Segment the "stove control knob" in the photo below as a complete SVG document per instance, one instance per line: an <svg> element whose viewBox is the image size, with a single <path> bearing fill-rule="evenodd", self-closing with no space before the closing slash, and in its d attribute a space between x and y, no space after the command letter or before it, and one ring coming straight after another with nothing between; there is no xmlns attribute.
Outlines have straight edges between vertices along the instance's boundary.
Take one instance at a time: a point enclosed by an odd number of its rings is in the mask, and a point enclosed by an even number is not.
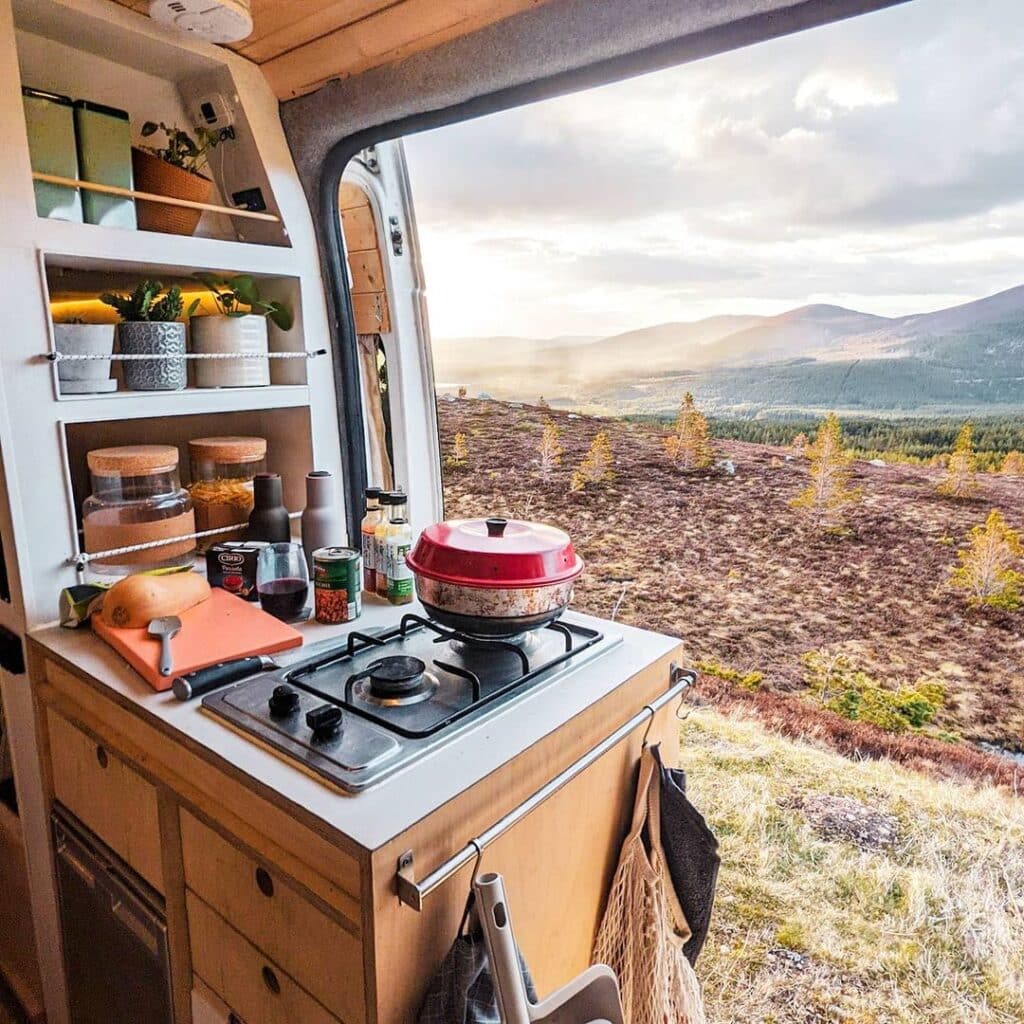
<svg viewBox="0 0 1024 1024"><path fill-rule="evenodd" d="M325 739L337 734L342 724L343 713L341 708L331 704L324 704L307 712L305 721L312 731L315 739Z"/></svg>
<svg viewBox="0 0 1024 1024"><path fill-rule="evenodd" d="M299 693L290 686L281 684L277 686L269 700L269 707L271 714L275 717L285 717L295 713L299 707Z"/></svg>

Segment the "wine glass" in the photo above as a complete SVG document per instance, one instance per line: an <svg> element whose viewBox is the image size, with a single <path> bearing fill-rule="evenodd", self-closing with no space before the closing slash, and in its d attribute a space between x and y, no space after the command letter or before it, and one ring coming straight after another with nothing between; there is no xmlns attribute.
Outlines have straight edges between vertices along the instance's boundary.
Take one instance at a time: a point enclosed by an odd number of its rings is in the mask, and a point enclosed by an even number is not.
<svg viewBox="0 0 1024 1024"><path fill-rule="evenodd" d="M309 589L309 575L303 548L300 543L279 542L269 544L260 551L257 564L257 589L263 610L283 621L292 621L299 618L306 607Z"/></svg>

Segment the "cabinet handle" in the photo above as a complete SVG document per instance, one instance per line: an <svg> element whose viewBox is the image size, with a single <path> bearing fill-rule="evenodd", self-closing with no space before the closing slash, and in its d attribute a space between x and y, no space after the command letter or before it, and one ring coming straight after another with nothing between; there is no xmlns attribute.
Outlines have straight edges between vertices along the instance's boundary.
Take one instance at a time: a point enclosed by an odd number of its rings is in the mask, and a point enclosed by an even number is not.
<svg viewBox="0 0 1024 1024"><path fill-rule="evenodd" d="M101 768L106 769L108 766L109 760L108 755L105 749L102 745L96 745L96 758Z"/></svg>
<svg viewBox="0 0 1024 1024"><path fill-rule="evenodd" d="M257 867L255 874L255 878L257 886L263 895L269 898L273 896L274 892L274 883L270 874L262 867Z"/></svg>
<svg viewBox="0 0 1024 1024"><path fill-rule="evenodd" d="M265 985L270 992L276 995L280 994L281 988L280 983L274 971L269 966L265 965L262 968L262 977Z"/></svg>

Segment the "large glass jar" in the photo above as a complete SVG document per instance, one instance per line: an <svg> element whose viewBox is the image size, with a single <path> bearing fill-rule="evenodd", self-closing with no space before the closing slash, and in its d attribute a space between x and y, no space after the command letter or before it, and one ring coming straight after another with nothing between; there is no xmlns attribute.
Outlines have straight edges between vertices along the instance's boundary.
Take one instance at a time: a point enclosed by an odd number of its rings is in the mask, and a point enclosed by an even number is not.
<svg viewBox="0 0 1024 1024"><path fill-rule="evenodd" d="M189 444L191 479L189 490L195 511L197 533L247 522L254 505L253 480L257 474L265 472L267 440L257 437L210 437L191 440ZM243 538L245 528L199 539L200 550L205 550L215 543Z"/></svg>
<svg viewBox="0 0 1024 1024"><path fill-rule="evenodd" d="M146 569L190 564L195 554L195 518L189 493L181 487L178 471L178 449L165 445L141 445L99 449L88 452L87 459L93 491L83 504L83 525L85 548L89 554L167 539L168 543L151 548L90 560L90 569L104 575L121 575Z"/></svg>

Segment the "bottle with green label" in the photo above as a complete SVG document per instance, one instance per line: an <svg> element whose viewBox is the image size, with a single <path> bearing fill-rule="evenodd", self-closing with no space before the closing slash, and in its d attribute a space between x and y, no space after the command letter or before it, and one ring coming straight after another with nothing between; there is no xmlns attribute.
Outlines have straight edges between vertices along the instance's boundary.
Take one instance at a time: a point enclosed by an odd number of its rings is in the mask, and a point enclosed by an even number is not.
<svg viewBox="0 0 1024 1024"><path fill-rule="evenodd" d="M386 540L387 550L387 599L391 604L400 605L412 603L414 595L413 574L407 563L407 558L412 546L412 530L407 518L391 519L389 532Z"/></svg>

